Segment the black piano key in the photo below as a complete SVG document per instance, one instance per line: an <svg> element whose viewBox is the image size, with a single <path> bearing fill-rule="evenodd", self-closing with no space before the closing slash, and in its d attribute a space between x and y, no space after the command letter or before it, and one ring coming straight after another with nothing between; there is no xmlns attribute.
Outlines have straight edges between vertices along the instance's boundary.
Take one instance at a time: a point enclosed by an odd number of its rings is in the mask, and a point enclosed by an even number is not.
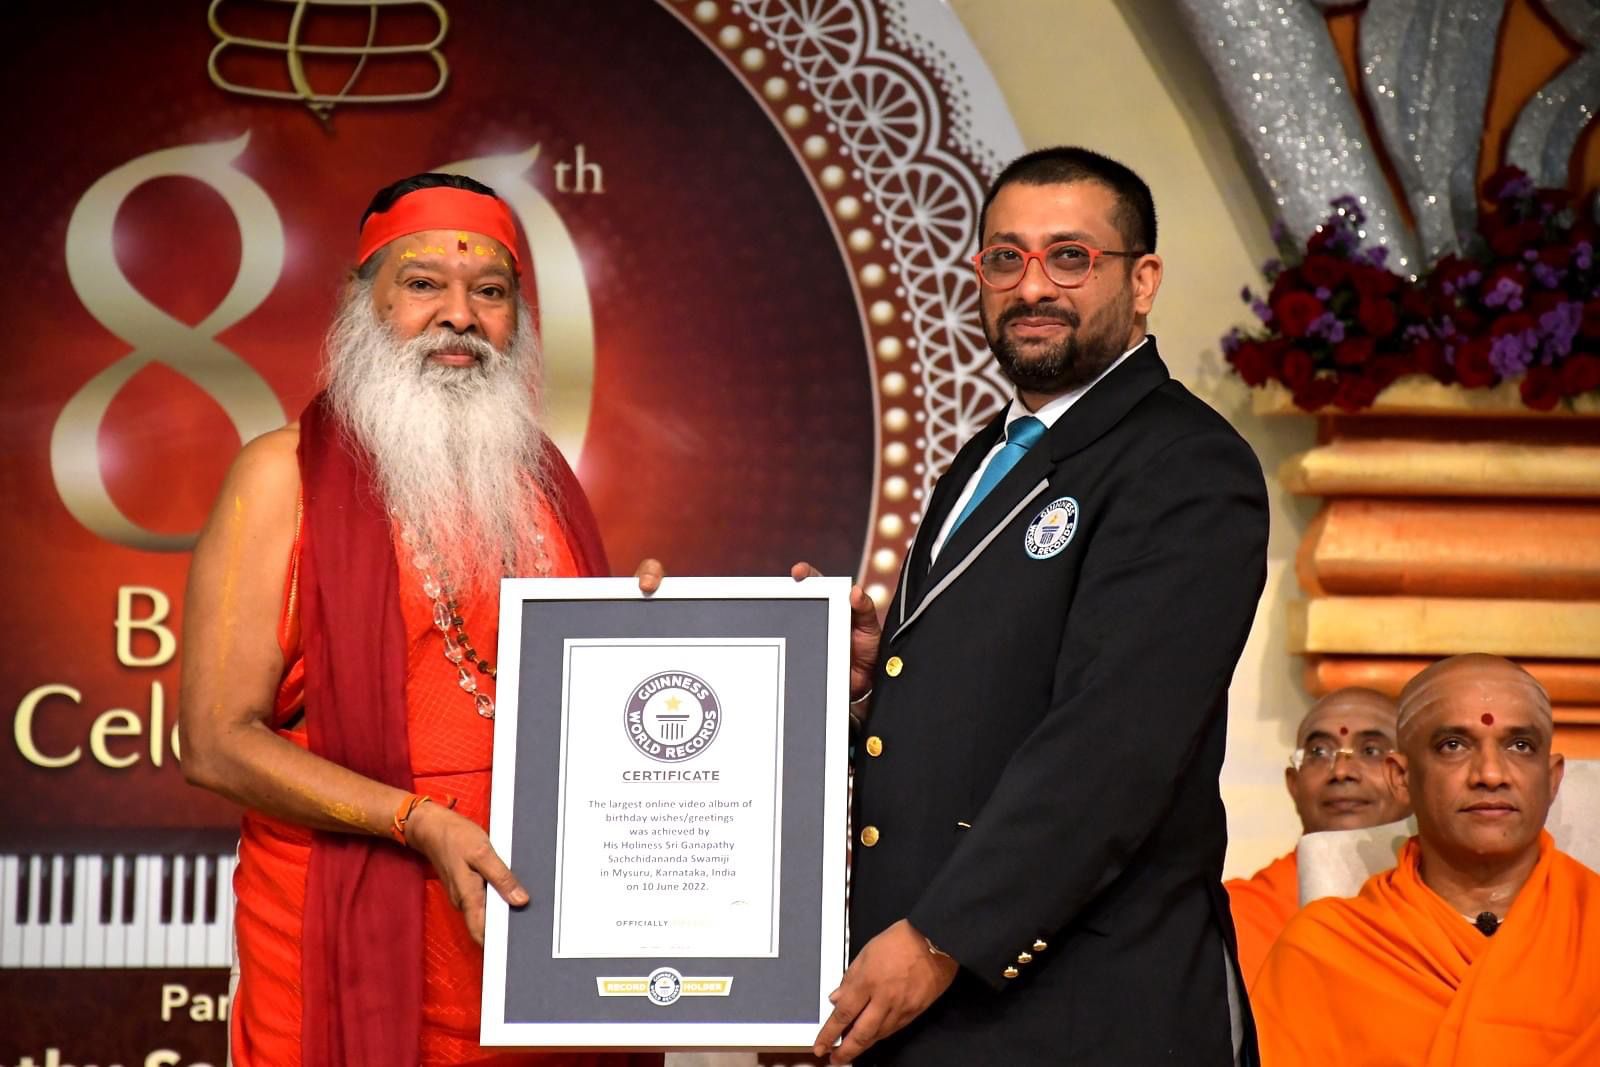
<svg viewBox="0 0 1600 1067"><path fill-rule="evenodd" d="M41 924L53 924L56 920L53 907L54 871L53 857L40 855L34 859L40 868L40 890L38 904L35 910Z"/></svg>
<svg viewBox="0 0 1600 1067"><path fill-rule="evenodd" d="M132 925L135 920L135 893L134 889L137 870L134 857L130 855L125 855L121 857L123 869L122 884L122 911L121 922L126 925Z"/></svg>
<svg viewBox="0 0 1600 1067"><path fill-rule="evenodd" d="M192 855L186 858L185 876L183 887L183 897L182 920L185 925L191 925L195 922L198 887L200 879L198 875L198 857Z"/></svg>
<svg viewBox="0 0 1600 1067"><path fill-rule="evenodd" d="M213 924L218 922L220 894L223 888L220 876L220 868L223 858L219 856L208 856L207 880L204 892L205 903L204 908L204 923Z"/></svg>
<svg viewBox="0 0 1600 1067"><path fill-rule="evenodd" d="M99 911L99 921L102 926L107 926L112 922L113 914L115 857L108 855L103 857L101 868Z"/></svg>
<svg viewBox="0 0 1600 1067"><path fill-rule="evenodd" d="M30 856L23 856L18 864L18 883L15 897L16 901L15 920L18 925L27 925L31 920L31 867L34 858Z"/></svg>
<svg viewBox="0 0 1600 1067"><path fill-rule="evenodd" d="M60 856L63 871L62 886L62 903L60 921L65 924L69 924L75 921L75 861L76 857L70 856Z"/></svg>
<svg viewBox="0 0 1600 1067"><path fill-rule="evenodd" d="M161 872L159 886L159 907L158 920L163 925L171 924L173 918L175 893L174 874L174 858L170 855L162 855L161 860Z"/></svg>

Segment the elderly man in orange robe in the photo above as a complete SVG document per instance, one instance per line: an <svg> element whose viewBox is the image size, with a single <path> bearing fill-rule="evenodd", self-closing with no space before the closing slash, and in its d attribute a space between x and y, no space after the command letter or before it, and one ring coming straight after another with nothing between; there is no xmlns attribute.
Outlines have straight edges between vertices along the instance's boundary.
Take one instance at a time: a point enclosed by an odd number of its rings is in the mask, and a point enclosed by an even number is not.
<svg viewBox="0 0 1600 1067"><path fill-rule="evenodd" d="M660 1056L498 1054L478 1046L485 884L516 906L529 897L486 837L493 730L498 581L501 576L606 574L604 554L582 490L539 427L539 360L531 313L520 297L517 241L510 210L487 187L456 175L423 174L380 190L363 218L354 271L327 339L326 387L294 424L248 443L235 461L195 551L187 595L181 724L186 777L245 806L235 884L240 981L233 1007L231 1045L234 1066L476 1064L581 1067L660 1064ZM651 561L640 569L641 588L653 590L660 568Z"/></svg>
<svg viewBox="0 0 1600 1067"><path fill-rule="evenodd" d="M1334 1063L1401 1067L1575 1067L1600 1063L1600 876L1557 849L1543 825L1563 776L1563 757L1552 751L1552 716L1548 695L1522 668L1498 657L1470 654L1435 663L1411 681L1401 695L1397 751L1389 761L1390 781L1414 804L1419 832L1402 850L1397 867L1369 879L1356 898L1315 900L1292 920L1273 948L1252 992L1265 1067Z"/></svg>
<svg viewBox="0 0 1600 1067"><path fill-rule="evenodd" d="M1298 726L1296 747L1284 778L1305 832L1367 828L1407 817L1410 808L1390 789L1384 769L1387 756L1395 748L1396 703L1384 694L1367 688L1352 687L1332 692L1316 702ZM1240 969L1247 987L1254 981L1273 943L1299 908L1297 852L1292 850L1249 878L1225 881L1238 938Z"/></svg>

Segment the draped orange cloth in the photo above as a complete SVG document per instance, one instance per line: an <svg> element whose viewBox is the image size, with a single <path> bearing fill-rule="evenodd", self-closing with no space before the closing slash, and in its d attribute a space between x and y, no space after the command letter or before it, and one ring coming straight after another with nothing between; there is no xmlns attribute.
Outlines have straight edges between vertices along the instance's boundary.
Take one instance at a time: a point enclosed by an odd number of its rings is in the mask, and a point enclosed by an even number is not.
<svg viewBox="0 0 1600 1067"><path fill-rule="evenodd" d="M1574 1067L1600 1063L1600 876L1560 851L1546 832L1540 839L1540 859L1497 932L1490 938L1420 881L1418 840L1408 842L1395 869L1369 878L1357 898L1315 900L1289 922L1251 990L1264 1067L1338 1063L1376 1067Z"/></svg>
<svg viewBox="0 0 1600 1067"><path fill-rule="evenodd" d="M1299 911L1298 869L1296 852L1291 851L1247 879L1235 879L1225 882L1237 935L1241 976L1247 989L1252 985L1270 949L1289 921Z"/></svg>
<svg viewBox="0 0 1600 1067"><path fill-rule="evenodd" d="M300 934L313 832L255 811L245 812L234 884L237 901L235 922L241 978L231 1012L233 1067L291 1067L301 1064L301 977ZM397 544L402 609L407 645L406 705L411 764L416 791L457 797L456 811L487 828L494 723L477 714L471 697L458 687L456 668L443 656L441 636L433 625L433 609L407 551ZM424 958L417 960L424 973L421 1064L509 1067L660 1067L660 1055L499 1053L479 1047L482 954L431 868L424 884ZM302 539L297 525L279 630L285 665L272 721L282 737L305 748L304 729L291 729L303 701L298 592ZM498 638L498 613L492 598L460 598L466 627L476 648L492 657ZM574 555L548 507L538 517L554 576L575 575ZM479 674L478 685L492 696L494 680Z"/></svg>

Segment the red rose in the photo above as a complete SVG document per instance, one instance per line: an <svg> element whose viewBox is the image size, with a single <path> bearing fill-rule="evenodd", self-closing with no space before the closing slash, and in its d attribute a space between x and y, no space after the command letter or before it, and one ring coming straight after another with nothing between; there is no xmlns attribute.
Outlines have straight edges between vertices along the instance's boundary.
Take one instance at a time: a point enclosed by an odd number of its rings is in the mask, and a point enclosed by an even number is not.
<svg viewBox="0 0 1600 1067"><path fill-rule="evenodd" d="M1563 244L1549 245L1539 252L1539 261L1546 266L1560 270L1568 267L1572 257L1572 248Z"/></svg>
<svg viewBox="0 0 1600 1067"><path fill-rule="evenodd" d="M1557 306L1568 301L1568 297L1560 291L1540 290L1525 299L1525 307L1528 313L1534 320L1551 311L1555 310Z"/></svg>
<svg viewBox="0 0 1600 1067"><path fill-rule="evenodd" d="M1299 389L1294 392L1293 402L1304 411L1315 411L1325 406L1334 399L1338 387L1334 378L1330 376L1312 377Z"/></svg>
<svg viewBox="0 0 1600 1067"><path fill-rule="evenodd" d="M1296 338L1305 336L1310 326L1324 311L1322 303L1309 293L1299 292L1290 292L1285 294L1272 305L1276 323L1285 336Z"/></svg>
<svg viewBox="0 0 1600 1067"><path fill-rule="evenodd" d="M1346 412L1354 412L1370 406L1375 400L1379 391L1378 384L1365 376L1357 375L1348 375L1340 378L1332 400L1335 405Z"/></svg>
<svg viewBox="0 0 1600 1067"><path fill-rule="evenodd" d="M1550 368L1543 366L1535 366L1529 368L1523 377L1520 386L1520 392L1524 404L1532 410L1551 410L1558 404L1561 394L1556 374Z"/></svg>
<svg viewBox="0 0 1600 1067"><path fill-rule="evenodd" d="M1490 337L1499 337L1511 334L1519 334L1527 330L1532 330L1536 328L1537 322L1532 315L1525 312L1518 312L1502 316L1493 322L1490 329Z"/></svg>
<svg viewBox="0 0 1600 1067"><path fill-rule="evenodd" d="M1371 266L1358 266L1351 271L1351 280L1357 290L1363 297L1384 296L1392 293L1399 288L1401 281L1400 277L1387 270Z"/></svg>
<svg viewBox="0 0 1600 1067"><path fill-rule="evenodd" d="M1407 353L1386 353L1375 358L1365 369L1365 374L1381 389L1401 377L1416 371L1417 366L1412 355Z"/></svg>
<svg viewBox="0 0 1600 1067"><path fill-rule="evenodd" d="M1381 297L1363 297L1358 304L1357 319L1363 329L1374 338L1388 337L1397 327L1400 319L1392 301Z"/></svg>
<svg viewBox="0 0 1600 1067"><path fill-rule="evenodd" d="M1537 245L1544 237L1544 224L1537 220L1528 220L1514 225L1498 227L1492 234L1488 234L1490 246L1496 255L1507 258L1519 255L1523 250Z"/></svg>
<svg viewBox="0 0 1600 1067"><path fill-rule="evenodd" d="M1600 388L1600 356L1588 354L1578 354L1569 358L1562 364L1558 373L1560 390L1563 395L1574 396Z"/></svg>
<svg viewBox="0 0 1600 1067"><path fill-rule="evenodd" d="M1297 391L1314 375L1314 364L1311 356L1300 348L1290 348L1283 355L1279 370L1280 380L1293 391Z"/></svg>
<svg viewBox="0 0 1600 1067"><path fill-rule="evenodd" d="M1417 372L1428 375L1442 381L1448 381L1450 376L1450 366L1446 359L1443 344L1436 339L1429 337L1413 343L1410 354L1410 362Z"/></svg>
<svg viewBox="0 0 1600 1067"><path fill-rule="evenodd" d="M1476 335L1481 331L1486 320L1484 316L1472 308L1462 305L1449 311L1448 316L1454 324L1458 335Z"/></svg>
<svg viewBox="0 0 1600 1067"><path fill-rule="evenodd" d="M1342 366L1358 366L1367 362L1373 357L1375 350L1375 341L1370 337L1358 337L1350 337L1335 346L1333 356L1336 363Z"/></svg>
<svg viewBox="0 0 1600 1067"><path fill-rule="evenodd" d="M1313 288L1334 288L1345 278L1346 266L1344 262L1326 254L1319 253L1308 256L1300 267L1305 283Z"/></svg>
<svg viewBox="0 0 1600 1067"><path fill-rule="evenodd" d="M1401 295L1400 302L1401 311L1407 318L1419 320L1427 320L1433 313L1433 304L1426 291L1419 287L1412 286L1406 288Z"/></svg>
<svg viewBox="0 0 1600 1067"><path fill-rule="evenodd" d="M1456 350L1454 365L1456 379L1466 388L1487 387L1495 381L1497 374L1489 360L1491 341L1485 337L1476 337L1459 346Z"/></svg>
<svg viewBox="0 0 1600 1067"><path fill-rule="evenodd" d="M1585 304L1579 332L1583 337L1592 339L1600 338L1600 298L1590 300Z"/></svg>
<svg viewBox="0 0 1600 1067"><path fill-rule="evenodd" d="M1259 341L1247 340L1242 342L1229 359L1241 379L1249 386L1254 387L1261 385L1269 379L1273 370L1271 355Z"/></svg>

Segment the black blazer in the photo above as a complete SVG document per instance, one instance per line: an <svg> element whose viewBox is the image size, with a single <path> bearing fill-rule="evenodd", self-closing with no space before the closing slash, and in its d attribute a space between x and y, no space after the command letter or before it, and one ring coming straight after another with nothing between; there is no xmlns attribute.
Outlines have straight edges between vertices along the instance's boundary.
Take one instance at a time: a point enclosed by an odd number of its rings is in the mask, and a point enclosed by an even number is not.
<svg viewBox="0 0 1600 1067"><path fill-rule="evenodd" d="M930 547L966 482L1002 434L1004 412L962 448L933 492L886 619L869 719L856 740L851 951L903 917L963 965L954 985L918 1020L862 1057L858 1064L950 1065L1233 1064L1224 951L1236 952L1232 921L1220 878L1227 836L1218 782L1225 749L1227 690L1264 584L1268 515L1263 477L1253 452L1223 418L1170 377L1151 338L1067 411L956 531L929 569ZM1246 1064L1255 1061L1253 1030L1241 990Z"/></svg>

